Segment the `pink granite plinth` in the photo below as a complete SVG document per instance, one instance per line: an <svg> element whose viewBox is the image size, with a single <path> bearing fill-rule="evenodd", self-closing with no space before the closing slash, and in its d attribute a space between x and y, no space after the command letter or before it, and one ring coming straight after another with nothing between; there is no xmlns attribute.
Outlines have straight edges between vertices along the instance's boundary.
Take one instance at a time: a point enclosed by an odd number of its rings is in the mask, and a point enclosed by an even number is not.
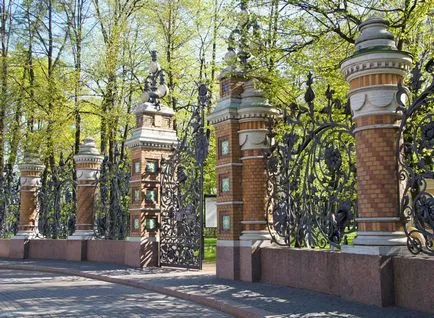
<svg viewBox="0 0 434 318"><path fill-rule="evenodd" d="M238 280L240 276L240 261L239 263L240 255L240 246L217 246L216 251L217 258L216 259L216 273L217 277L227 279Z"/></svg>
<svg viewBox="0 0 434 318"><path fill-rule="evenodd" d="M28 249L28 243L26 240L18 239L0 239L0 257L16 259L23 259L27 257Z"/></svg>
<svg viewBox="0 0 434 318"><path fill-rule="evenodd" d="M396 305L415 310L425 311L434 315L434 258L421 256L417 257L393 257L395 297Z"/></svg>
<svg viewBox="0 0 434 318"><path fill-rule="evenodd" d="M381 306L394 305L394 298L393 265L391 257L368 255L352 254L337 252L306 249L295 249L274 246L261 249L261 281L290 287L307 289L340 296L347 299L367 304Z"/></svg>
<svg viewBox="0 0 434 318"><path fill-rule="evenodd" d="M37 239L33 240L29 240L29 249L28 258L33 259L54 259L76 261L81 261L86 260L86 241L74 240L48 239Z"/></svg>

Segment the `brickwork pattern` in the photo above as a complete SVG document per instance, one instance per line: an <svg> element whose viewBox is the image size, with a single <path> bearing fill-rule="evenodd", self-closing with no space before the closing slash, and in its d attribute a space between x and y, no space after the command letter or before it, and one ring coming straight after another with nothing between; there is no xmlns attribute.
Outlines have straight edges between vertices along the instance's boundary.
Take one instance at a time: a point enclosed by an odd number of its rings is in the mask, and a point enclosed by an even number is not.
<svg viewBox="0 0 434 318"><path fill-rule="evenodd" d="M399 214L399 192L397 186L398 182L397 169L398 165L397 156L397 128L378 128L359 131L355 133L356 143L356 160L358 184L358 207L360 218L379 217L397 217ZM382 124L397 124L397 117L393 115L381 115L377 116L365 116L356 120L357 127L362 127L367 125ZM364 231L396 231L401 229L399 223L381 222L383 223L371 222L367 223L359 222L359 230Z"/></svg>
<svg viewBox="0 0 434 318"><path fill-rule="evenodd" d="M97 187L94 181L93 186L89 186L89 181L83 180L84 181L79 181L77 189L77 211L76 230L93 230L95 207L96 192Z"/></svg>
<svg viewBox="0 0 434 318"><path fill-rule="evenodd" d="M159 210L160 206L159 202L161 193L160 180L160 167L162 158L167 158L171 153L171 149L158 149L139 146L131 149L131 162L133 163L131 166L130 193L130 237L143 237L154 236L159 233L150 233L145 230L145 220L146 216L157 216L157 221L160 222ZM158 168L157 173L146 173L146 164L148 160L157 161ZM156 189L157 193L157 201L154 203L146 200L146 193L147 189ZM140 191L140 200L137 202L133 201L135 189ZM134 170L134 162L140 162L140 170L137 174ZM139 218L140 222L139 229L134 229L134 220Z"/></svg>
<svg viewBox="0 0 434 318"><path fill-rule="evenodd" d="M218 239L238 240L242 230L241 226L242 214L242 206L240 203L242 200L242 187L241 183L242 173L242 169L240 157L241 154L238 135L239 125L238 121L234 120L229 120L216 125L216 140L229 140L229 153L224 156L218 156L217 161L217 172L218 176L217 181L218 196L217 197L218 229ZM229 178L229 191L225 192L221 192L221 181L224 177ZM230 229L224 231L222 221L224 216L230 216ZM217 145L218 152L220 155L220 145ZM220 206L219 203L225 203Z"/></svg>
<svg viewBox="0 0 434 318"><path fill-rule="evenodd" d="M37 202L36 189L33 187L29 187L21 187L20 194L21 203L20 206L19 229L21 231L33 231L35 228L35 221L37 213Z"/></svg>
<svg viewBox="0 0 434 318"><path fill-rule="evenodd" d="M390 74L384 73L382 74L372 74L358 77L350 81L350 89L352 90L364 87L367 87L375 85L396 85L400 82L402 81L402 76L395 74Z"/></svg>
<svg viewBox="0 0 434 318"><path fill-rule="evenodd" d="M240 122L240 130L259 129L267 129L268 127L267 128L268 123L265 121L250 121L248 122Z"/></svg>
<svg viewBox="0 0 434 318"><path fill-rule="evenodd" d="M241 79L233 77L229 78L228 78L221 80L220 85L220 97L223 98L231 96L236 97L240 95L243 91L243 83L244 83Z"/></svg>
<svg viewBox="0 0 434 318"><path fill-rule="evenodd" d="M32 231L35 229L37 213L37 188L32 185L22 185L20 191L20 204L19 231ZM21 171L21 177L40 177L40 171L33 171Z"/></svg>
<svg viewBox="0 0 434 318"><path fill-rule="evenodd" d="M243 199L244 203L243 208L243 221L265 221L264 215L266 208L266 196L267 192L266 183L266 166L265 159L261 158L256 158L254 159L243 160L243 171L242 175L243 185ZM265 230L265 225L259 224L243 224L243 230Z"/></svg>

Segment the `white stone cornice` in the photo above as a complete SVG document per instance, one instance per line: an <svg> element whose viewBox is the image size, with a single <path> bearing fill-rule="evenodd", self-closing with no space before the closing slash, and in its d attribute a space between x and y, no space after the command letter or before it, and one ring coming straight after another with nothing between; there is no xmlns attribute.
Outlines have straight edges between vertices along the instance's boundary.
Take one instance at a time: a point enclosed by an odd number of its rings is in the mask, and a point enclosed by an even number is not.
<svg viewBox="0 0 434 318"><path fill-rule="evenodd" d="M104 158L104 156L98 155L90 155L76 154L78 155L74 155L73 160L74 158L75 163L92 163L101 164Z"/></svg>
<svg viewBox="0 0 434 318"><path fill-rule="evenodd" d="M178 143L178 141L175 130L169 129L150 128L146 127L141 127L133 130L132 136L124 143L127 147L131 148L139 146L145 146L153 148L171 148Z"/></svg>
<svg viewBox="0 0 434 318"><path fill-rule="evenodd" d="M237 114L237 110L232 108L227 108L219 111L215 111L207 116L207 120L212 124L214 125L228 120L237 120L238 118Z"/></svg>
<svg viewBox="0 0 434 318"><path fill-rule="evenodd" d="M278 111L271 107L247 107L240 109L226 109L216 112L212 113L208 115L207 119L210 123L214 125L228 120L239 120L240 123L245 122L249 122L253 120L268 120L269 118L273 118L278 115Z"/></svg>
<svg viewBox="0 0 434 318"><path fill-rule="evenodd" d="M402 76L406 75L411 68L412 64L412 58L408 53L400 51L382 51L378 52L369 52L351 57L344 61L341 65L341 69L348 82L358 77L375 74L396 74Z"/></svg>
<svg viewBox="0 0 434 318"><path fill-rule="evenodd" d="M45 169L45 165L32 163L22 163L18 165L18 167L20 172L41 172Z"/></svg>
<svg viewBox="0 0 434 318"><path fill-rule="evenodd" d="M240 108L238 111L238 119L242 122L247 122L252 120L250 119L264 119L273 118L277 116L278 114L278 110L274 108L270 107L243 107L245 108Z"/></svg>

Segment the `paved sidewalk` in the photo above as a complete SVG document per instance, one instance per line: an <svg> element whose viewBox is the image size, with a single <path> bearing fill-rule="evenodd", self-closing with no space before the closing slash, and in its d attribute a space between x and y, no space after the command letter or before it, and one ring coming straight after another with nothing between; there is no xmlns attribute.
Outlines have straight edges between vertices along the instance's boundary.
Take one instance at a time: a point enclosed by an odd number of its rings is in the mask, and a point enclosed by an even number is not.
<svg viewBox="0 0 434 318"><path fill-rule="evenodd" d="M379 317L383 318L402 317L433 317L430 315L397 307L380 308L344 300L338 297L304 290L259 283L248 283L237 281L225 280L216 278L212 267L205 267L203 271L166 268L146 268L142 270L134 269L119 265L85 262L75 262L36 260L14 261L0 259L0 269L30 270L85 277L91 279L145 289L145 290L176 297L210 307L237 317ZM185 317L190 315L186 313L178 317Z"/></svg>
<svg viewBox="0 0 434 318"><path fill-rule="evenodd" d="M0 317L33 318L62 317L74 318L93 317L141 317L170 318L187 316L191 318L228 318L232 316L211 308L193 303L193 302L138 288L75 276L40 272L12 270L0 270Z"/></svg>

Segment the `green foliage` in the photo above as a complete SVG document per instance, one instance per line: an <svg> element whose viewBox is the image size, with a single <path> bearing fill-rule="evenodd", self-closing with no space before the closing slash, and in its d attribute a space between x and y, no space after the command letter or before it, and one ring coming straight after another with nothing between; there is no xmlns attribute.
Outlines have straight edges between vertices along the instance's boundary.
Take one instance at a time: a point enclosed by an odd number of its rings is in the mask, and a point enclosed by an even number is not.
<svg viewBox="0 0 434 318"><path fill-rule="evenodd" d="M83 137L92 136L100 143L102 152L113 162L117 146L120 151L120 160L127 165L129 158L124 145L134 126L131 110L139 102L144 79L148 75L149 51L155 48L159 53L159 61L166 73L170 92L163 102L170 107L180 110L196 102L196 85L201 82L208 83L215 104L218 94L217 76L222 66L220 61L226 49L226 40L239 19L237 0L70 0L20 0L11 2L10 16L1 23L10 27L0 29L3 41L7 39L1 53L0 84L2 91L0 102L0 159L16 169L24 151L38 152L47 169L44 182L51 180L53 167L59 163L60 151L66 159L76 153L78 145ZM357 25L372 14L382 15L390 21L390 30L395 34L398 47L411 53L416 60L426 61L432 54L434 1L375 0L371 1L291 0L272 0L268 1L248 1L251 14L260 26L259 34L246 35L251 41L250 76L260 79L261 85L272 105L284 110L292 102L301 102L305 90L308 71L313 72L317 92L324 92L330 83L338 98L345 99L348 87L339 69L339 62L354 53L354 44L358 34ZM216 161L215 136L212 130L209 154L205 168L205 193L215 193L215 167ZM180 126L189 116L185 111L180 111L175 115ZM323 94L318 93L318 106L324 103Z"/></svg>

